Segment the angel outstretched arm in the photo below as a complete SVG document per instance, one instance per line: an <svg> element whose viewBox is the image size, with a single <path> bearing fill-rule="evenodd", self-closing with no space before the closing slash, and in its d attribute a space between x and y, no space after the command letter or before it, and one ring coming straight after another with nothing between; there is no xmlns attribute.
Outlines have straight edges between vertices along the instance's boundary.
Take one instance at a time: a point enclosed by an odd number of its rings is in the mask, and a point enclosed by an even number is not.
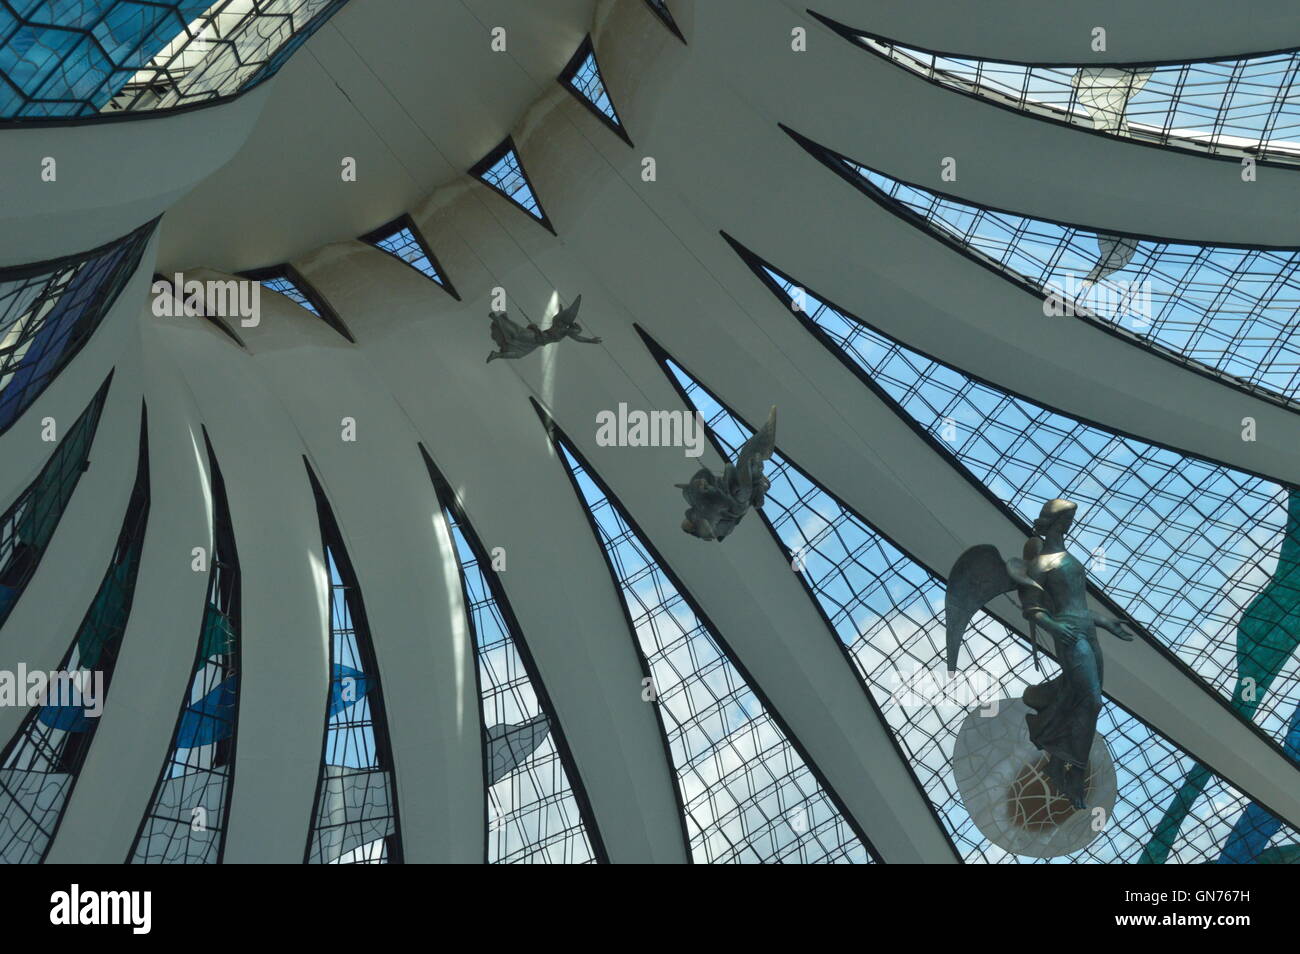
<svg viewBox="0 0 1300 954"><path fill-rule="evenodd" d="M1124 641L1133 641L1135 637L1133 633L1126 632L1123 627L1134 629L1133 625L1126 620L1117 619L1094 612L1092 614L1095 627L1104 629Z"/></svg>

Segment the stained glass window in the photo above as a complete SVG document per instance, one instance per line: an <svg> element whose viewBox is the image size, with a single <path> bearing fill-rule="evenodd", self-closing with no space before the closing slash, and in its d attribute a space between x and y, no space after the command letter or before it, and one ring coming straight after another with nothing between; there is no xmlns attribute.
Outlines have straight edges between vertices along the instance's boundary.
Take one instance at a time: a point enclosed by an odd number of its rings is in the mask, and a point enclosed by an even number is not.
<svg viewBox="0 0 1300 954"><path fill-rule="evenodd" d="M382 690L361 592L322 488L309 468L308 473L316 497L322 529L330 588L329 607L331 651L324 748L306 856L307 863L401 863L402 855L395 780Z"/></svg>
<svg viewBox="0 0 1300 954"><path fill-rule="evenodd" d="M866 34L818 17L835 30L867 50L938 85L1014 109L1037 118L1074 125L1108 135L1203 154L1253 158L1287 164L1300 163L1300 101L1296 96L1300 51L1294 50L1173 63L1042 65L996 61L923 50Z"/></svg>
<svg viewBox="0 0 1300 954"><path fill-rule="evenodd" d="M205 434L212 484L214 546L211 554L207 597L194 665L166 759L130 854L131 864L216 864L222 860L233 779L239 684L240 581L239 568L224 485L210 442Z"/></svg>
<svg viewBox="0 0 1300 954"><path fill-rule="evenodd" d="M0 5L0 119L32 119L86 117L108 113L165 109L197 104L237 94L274 75L293 53L348 0L35 0L8 0Z"/></svg>
<svg viewBox="0 0 1300 954"><path fill-rule="evenodd" d="M337 312L305 279L295 268L287 264L244 272L243 276L258 282L264 288L284 296L327 324L350 342L355 344L355 340Z"/></svg>
<svg viewBox="0 0 1300 954"><path fill-rule="evenodd" d="M685 44L685 39L676 23L666 0L646 0L647 5L671 32Z"/></svg>
<svg viewBox="0 0 1300 954"><path fill-rule="evenodd" d="M81 476L89 468L89 454L112 377L111 373L91 402L66 432L35 479L0 517L0 627L4 624L33 575L55 531Z"/></svg>
<svg viewBox="0 0 1300 954"><path fill-rule="evenodd" d="M796 135L805 148L886 208L1042 299L1044 315L1087 320L1129 342L1243 390L1295 407L1300 379L1300 249L1217 246L1106 233L985 208L895 180Z"/></svg>
<svg viewBox="0 0 1300 954"><path fill-rule="evenodd" d="M139 462L134 486L110 565L72 643L57 670L51 673L39 698L23 700L30 708L19 729L0 754L0 861L7 863L39 863L46 858L97 730L131 610L149 510L147 423L142 411Z"/></svg>
<svg viewBox="0 0 1300 954"><path fill-rule="evenodd" d="M137 267L157 220L120 239L94 251L35 265L0 269L0 434L10 428L92 336Z"/></svg>
<svg viewBox="0 0 1300 954"><path fill-rule="evenodd" d="M428 245L409 215L404 215L359 239L394 256L443 288L456 299L461 300Z"/></svg>
<svg viewBox="0 0 1300 954"><path fill-rule="evenodd" d="M598 65L591 37L587 36L558 78L561 85L574 94L579 101L628 144L632 143L614 107Z"/></svg>

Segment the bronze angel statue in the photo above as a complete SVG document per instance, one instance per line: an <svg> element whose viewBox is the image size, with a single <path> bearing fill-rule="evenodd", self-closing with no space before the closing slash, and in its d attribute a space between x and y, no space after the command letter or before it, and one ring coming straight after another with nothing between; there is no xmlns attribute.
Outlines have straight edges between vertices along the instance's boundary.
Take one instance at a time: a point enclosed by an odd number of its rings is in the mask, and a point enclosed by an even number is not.
<svg viewBox="0 0 1300 954"><path fill-rule="evenodd" d="M740 447L735 463L726 462L721 478L706 467L700 468L687 484L677 484L689 506L682 524L683 531L700 539L721 541L727 537L749 510L763 505L770 482L763 474L763 465L773 454L775 447L776 409L773 405L764 425Z"/></svg>
<svg viewBox="0 0 1300 954"><path fill-rule="evenodd" d="M491 327L490 332L498 350L492 351L485 360L489 363L495 359L518 359L526 356L538 348L555 343L567 338L584 343L599 344L603 340L599 337L586 337L581 334L582 330L577 321L577 314L582 301L579 294L570 305L557 313L548 327L543 330L531 321L523 328L503 311L490 312Z"/></svg>
<svg viewBox="0 0 1300 954"><path fill-rule="evenodd" d="M951 569L945 601L948 670L955 671L965 631L974 613L995 596L1016 589L1036 652L1036 630L1040 627L1052 635L1061 674L1025 690L1022 701L1035 711L1026 716L1031 741L1049 756L1047 774L1054 789L1077 809L1086 808L1088 761L1102 701L1103 664L1096 631L1101 628L1128 642L1135 638L1122 628L1133 624L1097 614L1088 608L1086 568L1065 550L1065 539L1078 505L1060 498L1045 502L1021 557L1004 561L992 545L978 545L963 552Z"/></svg>

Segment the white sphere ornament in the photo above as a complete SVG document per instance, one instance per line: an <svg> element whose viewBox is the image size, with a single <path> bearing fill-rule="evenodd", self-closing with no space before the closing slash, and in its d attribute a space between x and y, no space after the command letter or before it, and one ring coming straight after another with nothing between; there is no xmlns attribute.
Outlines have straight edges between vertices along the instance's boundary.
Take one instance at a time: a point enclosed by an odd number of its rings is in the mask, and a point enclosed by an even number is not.
<svg viewBox="0 0 1300 954"><path fill-rule="evenodd" d="M1086 810L1075 810L1068 800L1052 791L1046 776L1047 756L1031 742L1025 717L1031 711L1021 699L1002 698L994 705L973 709L964 720L955 741L952 762L958 789L967 812L981 833L993 843L1013 854L1036 858L1051 858L1069 855L1084 848L1102 833L1110 820L1117 797L1117 781L1113 758L1101 733L1095 733L1089 759Z"/></svg>

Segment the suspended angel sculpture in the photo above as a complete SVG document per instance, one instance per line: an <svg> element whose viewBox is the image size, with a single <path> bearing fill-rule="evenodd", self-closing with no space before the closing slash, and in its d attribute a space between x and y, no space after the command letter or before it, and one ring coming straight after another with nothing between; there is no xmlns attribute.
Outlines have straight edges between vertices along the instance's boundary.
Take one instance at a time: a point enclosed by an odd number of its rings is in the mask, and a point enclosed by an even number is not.
<svg viewBox="0 0 1300 954"><path fill-rule="evenodd" d="M522 327L504 312L492 311L489 316L492 323L490 333L498 349L490 353L486 360L488 364L496 358L509 359L518 359L526 356L538 348L555 343L567 338L584 343L599 344L603 340L599 337L586 337L581 334L581 328L577 322L577 314L582 300L579 294L572 303L555 315L549 327L543 330L531 322Z"/></svg>
<svg viewBox="0 0 1300 954"><path fill-rule="evenodd" d="M1052 634L1061 671L1055 678L1027 688L1022 699L1034 712L1026 716L1031 741L1049 756L1047 774L1054 789L1077 809L1086 808L1088 760L1102 703L1102 657L1096 634L1099 627L1128 642L1135 638L1121 628L1129 623L1093 613L1087 605L1087 579L1084 566L1065 550L1065 539L1078 505L1061 498L1045 502L1021 557L1004 561L992 545L978 545L963 552L951 570L945 601L948 670L956 671L963 636L974 613L993 597L1016 589L1035 649L1037 626Z"/></svg>
<svg viewBox="0 0 1300 954"><path fill-rule="evenodd" d="M722 540L731 533L746 513L753 507L762 507L770 482L763 474L763 465L773 454L775 447L776 409L773 405L764 425L740 447L735 463L727 462L720 478L705 466L695 473L688 484L677 484L689 506L682 524L683 531L704 540Z"/></svg>

